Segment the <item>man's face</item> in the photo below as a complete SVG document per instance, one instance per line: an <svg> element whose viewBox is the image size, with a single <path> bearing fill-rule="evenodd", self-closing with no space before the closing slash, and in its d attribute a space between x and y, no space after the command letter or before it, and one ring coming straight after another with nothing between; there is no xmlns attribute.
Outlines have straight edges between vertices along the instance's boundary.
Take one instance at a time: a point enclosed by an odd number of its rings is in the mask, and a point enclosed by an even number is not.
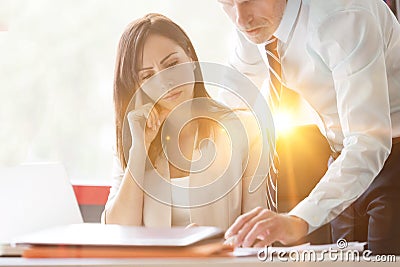
<svg viewBox="0 0 400 267"><path fill-rule="evenodd" d="M286 0L218 0L223 6L224 10L237 27L247 38L247 39L256 44L265 43L275 33L281 21L286 5Z"/></svg>

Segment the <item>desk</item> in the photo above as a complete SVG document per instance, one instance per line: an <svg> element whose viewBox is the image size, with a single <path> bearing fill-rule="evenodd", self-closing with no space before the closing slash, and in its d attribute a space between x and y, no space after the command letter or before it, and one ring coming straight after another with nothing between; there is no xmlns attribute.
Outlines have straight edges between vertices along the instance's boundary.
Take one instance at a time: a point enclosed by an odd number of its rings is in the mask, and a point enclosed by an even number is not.
<svg viewBox="0 0 400 267"><path fill-rule="evenodd" d="M116 267L139 266L144 266L148 267L155 266L188 266L195 267L214 266L244 267L273 265L277 267L285 266L286 267L294 265L297 266L330 266L350 267L377 266L400 266L400 256L397 256L395 262L376 263L370 262L333 262L329 261L319 262L281 262L277 261L271 262L261 262L255 257L225 258L204 258L182 259L167 259L163 258L151 259L36 259L14 258L0 258L0 266L74 266L97 267Z"/></svg>

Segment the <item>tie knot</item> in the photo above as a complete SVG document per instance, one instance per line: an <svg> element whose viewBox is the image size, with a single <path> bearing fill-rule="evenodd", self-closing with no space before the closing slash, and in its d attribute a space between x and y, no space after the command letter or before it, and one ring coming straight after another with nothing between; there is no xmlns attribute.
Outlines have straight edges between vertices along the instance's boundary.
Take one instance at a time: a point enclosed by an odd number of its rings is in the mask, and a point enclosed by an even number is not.
<svg viewBox="0 0 400 267"><path fill-rule="evenodd" d="M274 37L269 40L268 41L265 46L265 50L267 55L270 66L274 67L275 62L271 62L273 61L276 61L279 65L281 64L280 59L280 57L277 50L278 38ZM276 67L273 68L276 69Z"/></svg>
<svg viewBox="0 0 400 267"><path fill-rule="evenodd" d="M278 38L274 37L273 37L269 40L268 40L265 46L266 51L270 51L274 53L275 53L276 49L277 51Z"/></svg>

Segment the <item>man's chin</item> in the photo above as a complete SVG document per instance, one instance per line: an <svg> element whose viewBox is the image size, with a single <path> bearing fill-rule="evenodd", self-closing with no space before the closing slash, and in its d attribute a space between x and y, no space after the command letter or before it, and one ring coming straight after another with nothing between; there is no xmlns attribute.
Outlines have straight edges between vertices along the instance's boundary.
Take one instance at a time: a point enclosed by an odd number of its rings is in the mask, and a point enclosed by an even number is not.
<svg viewBox="0 0 400 267"><path fill-rule="evenodd" d="M257 44L261 44L267 42L270 38L270 36L266 36L261 34L257 35L251 35L244 33L243 33L247 40L252 43Z"/></svg>

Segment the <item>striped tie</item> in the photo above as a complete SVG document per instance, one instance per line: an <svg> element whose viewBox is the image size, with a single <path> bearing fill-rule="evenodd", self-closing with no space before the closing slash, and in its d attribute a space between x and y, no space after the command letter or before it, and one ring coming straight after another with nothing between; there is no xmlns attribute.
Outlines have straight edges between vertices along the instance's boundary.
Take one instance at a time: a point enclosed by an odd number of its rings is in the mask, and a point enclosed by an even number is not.
<svg viewBox="0 0 400 267"><path fill-rule="evenodd" d="M279 103L282 90L281 75L281 64L279 56L277 51L277 47L278 39L274 37L266 44L265 48L267 55L269 66L269 72L270 76L269 83L270 87L269 94L269 99L268 99L271 110L273 114L276 114L279 108ZM267 204L269 209L276 212L278 211L277 200L277 184L278 180L279 158L275 151L274 157L272 161L272 165L268 176L267 187Z"/></svg>
<svg viewBox="0 0 400 267"><path fill-rule="evenodd" d="M273 114L277 112L279 108L279 102L282 90L281 75L281 64L279 56L277 50L277 45L278 39L274 37L273 39L269 40L265 47L267 55L269 66L269 73L270 78L269 83L270 87L269 96L270 107Z"/></svg>

